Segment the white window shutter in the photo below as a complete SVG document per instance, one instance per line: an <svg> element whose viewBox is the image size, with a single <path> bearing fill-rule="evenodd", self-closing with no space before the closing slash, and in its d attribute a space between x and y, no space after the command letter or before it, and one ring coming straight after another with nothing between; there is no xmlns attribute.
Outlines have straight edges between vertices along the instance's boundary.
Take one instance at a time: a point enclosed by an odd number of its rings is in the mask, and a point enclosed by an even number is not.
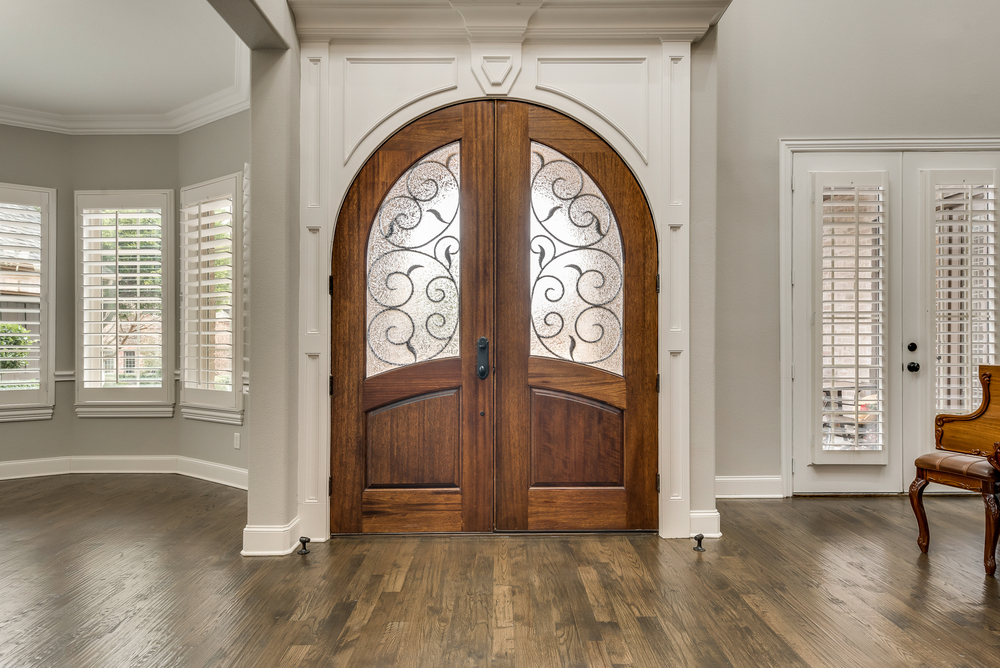
<svg viewBox="0 0 1000 668"><path fill-rule="evenodd" d="M173 412L174 328L173 281L165 279L165 270L172 266L173 191L130 191L84 192L76 193L77 249L79 268L77 273L78 333L77 366L77 412L80 417L170 416Z"/></svg>
<svg viewBox="0 0 1000 668"><path fill-rule="evenodd" d="M55 190L5 184L0 184L0 422L51 418L54 405L54 348L52 340L55 316L53 289L54 284L55 216Z"/></svg>
<svg viewBox="0 0 1000 668"><path fill-rule="evenodd" d="M980 364L996 364L996 305L997 256L996 233L996 173L990 169L973 170L928 170L922 173L924 210L930 218L927 222L934 235L935 283L934 313L935 339L935 408L937 413L970 413L982 402L982 388L977 378Z"/></svg>
<svg viewBox="0 0 1000 668"><path fill-rule="evenodd" d="M181 412L187 418L232 424L242 424L243 309L242 260L242 174L234 174L219 179L183 188L181 192L180 247L181 324L180 329L181 371Z"/></svg>
<svg viewBox="0 0 1000 668"><path fill-rule="evenodd" d="M814 413L813 462L820 464L838 463L845 453L885 453L886 346L887 322L886 294L887 176L884 172L813 172L814 213L813 226L815 257L814 298L815 376L818 380L813 401Z"/></svg>

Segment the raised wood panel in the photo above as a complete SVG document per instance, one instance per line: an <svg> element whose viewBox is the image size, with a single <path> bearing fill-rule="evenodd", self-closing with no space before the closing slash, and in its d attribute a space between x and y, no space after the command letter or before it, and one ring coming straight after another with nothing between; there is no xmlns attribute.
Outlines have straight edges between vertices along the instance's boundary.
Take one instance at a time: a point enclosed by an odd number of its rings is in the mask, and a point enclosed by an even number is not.
<svg viewBox="0 0 1000 668"><path fill-rule="evenodd" d="M531 486L585 487L590 486L623 486L624 424L622 411L602 403L563 393L531 388Z"/></svg>
<svg viewBox="0 0 1000 668"><path fill-rule="evenodd" d="M406 532L457 532L462 530L462 491L449 489L395 490L369 489L363 493L362 514L362 531L367 533Z"/></svg>
<svg viewBox="0 0 1000 668"><path fill-rule="evenodd" d="M387 406L367 414L367 487L460 487L461 434L459 429L461 408L461 391L456 389L429 395L425 395Z"/></svg>
<svg viewBox="0 0 1000 668"><path fill-rule="evenodd" d="M583 489L533 488L528 491L529 502L528 529L534 531L614 530L623 530L629 528L627 517L627 503L626 490L619 488L595 489Z"/></svg>
<svg viewBox="0 0 1000 668"><path fill-rule="evenodd" d="M415 395L429 393L459 387L462 383L461 375L462 361L459 357L440 360L432 360L404 367L376 375L365 380L362 387L362 410L367 411L406 399Z"/></svg>
<svg viewBox="0 0 1000 668"><path fill-rule="evenodd" d="M624 410L626 406L626 386L624 378L597 368L563 360L532 356L528 362L528 382L530 386L579 394Z"/></svg>

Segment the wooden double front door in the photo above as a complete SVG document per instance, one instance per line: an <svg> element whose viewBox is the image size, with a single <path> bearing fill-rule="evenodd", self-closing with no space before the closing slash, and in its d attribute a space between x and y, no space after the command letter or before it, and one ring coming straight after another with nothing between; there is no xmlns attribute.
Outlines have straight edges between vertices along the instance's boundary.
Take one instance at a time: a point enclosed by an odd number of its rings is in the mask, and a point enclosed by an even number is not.
<svg viewBox="0 0 1000 668"><path fill-rule="evenodd" d="M649 208L633 175L609 145L583 126L551 110L519 102L487 100L456 105L425 116L396 133L365 164L347 194L337 224L332 256L332 533L650 530L657 528L656 241Z"/></svg>

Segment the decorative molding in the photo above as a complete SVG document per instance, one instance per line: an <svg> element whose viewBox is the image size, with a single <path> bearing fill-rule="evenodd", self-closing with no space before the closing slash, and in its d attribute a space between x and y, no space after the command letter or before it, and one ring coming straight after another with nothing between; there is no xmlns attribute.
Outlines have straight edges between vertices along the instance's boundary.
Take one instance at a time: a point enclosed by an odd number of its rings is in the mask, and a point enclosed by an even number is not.
<svg viewBox="0 0 1000 668"><path fill-rule="evenodd" d="M472 72L484 93L491 96L507 95L521 70L521 43L472 43L471 48L471 66Z"/></svg>
<svg viewBox="0 0 1000 668"><path fill-rule="evenodd" d="M13 422L43 420L47 420L52 418L54 411L54 406L34 407L0 407L0 423L7 422Z"/></svg>
<svg viewBox="0 0 1000 668"><path fill-rule="evenodd" d="M626 139L640 156L644 163L649 164L649 99L648 62L646 58L623 57L619 58L555 58L539 57L536 66L536 88L557 94L573 101L590 110L610 125ZM614 74L602 76L594 70L602 67L616 70Z"/></svg>
<svg viewBox="0 0 1000 668"><path fill-rule="evenodd" d="M117 404L95 405L90 404L86 405L77 405L75 409L78 418L171 418L174 414L174 405L145 405Z"/></svg>
<svg viewBox="0 0 1000 668"><path fill-rule="evenodd" d="M247 470L217 463L180 456L124 456L73 456L0 462L0 480L80 473L141 473L178 474L241 489L247 490Z"/></svg>
<svg viewBox="0 0 1000 668"><path fill-rule="evenodd" d="M180 411L182 416L188 419L215 423L235 425L239 426L243 424L243 410L226 409L215 407L209 407L180 405Z"/></svg>
<svg viewBox="0 0 1000 668"><path fill-rule="evenodd" d="M721 526L721 517L719 511L714 510L693 510L690 512L691 524L690 534L692 537L700 533L706 538L718 538L722 537Z"/></svg>
<svg viewBox="0 0 1000 668"><path fill-rule="evenodd" d="M71 135L129 135L152 134L180 134L248 109L250 105L250 50L237 38L233 84L217 92L168 112L157 114L58 114L4 105L0 105L0 124Z"/></svg>
<svg viewBox="0 0 1000 668"><path fill-rule="evenodd" d="M244 530L244 536L242 556L281 556L293 553L298 545L297 532L300 521L298 516L285 525L247 525Z"/></svg>
<svg viewBox="0 0 1000 668"><path fill-rule="evenodd" d="M697 41L720 19L731 0L647 0L624 3L613 0L520 0L493 0L489 2L408 0L289 0L296 22L296 30L303 41L362 42L398 42L491 41L572 41L580 43L617 42Z"/></svg>
<svg viewBox="0 0 1000 668"><path fill-rule="evenodd" d="M75 370L69 370L67 371L56 371L54 374L54 378L55 382L60 382L71 381L75 382Z"/></svg>
<svg viewBox="0 0 1000 668"><path fill-rule="evenodd" d="M784 498L782 478L779 474L778 476L716 476L716 498Z"/></svg>
<svg viewBox="0 0 1000 668"><path fill-rule="evenodd" d="M422 57L404 58L344 58L344 93L343 126L345 154L344 165L348 162L356 149L372 131L401 109L432 95L457 88L457 58L453 56L435 58ZM411 70L406 74L402 73L403 67Z"/></svg>

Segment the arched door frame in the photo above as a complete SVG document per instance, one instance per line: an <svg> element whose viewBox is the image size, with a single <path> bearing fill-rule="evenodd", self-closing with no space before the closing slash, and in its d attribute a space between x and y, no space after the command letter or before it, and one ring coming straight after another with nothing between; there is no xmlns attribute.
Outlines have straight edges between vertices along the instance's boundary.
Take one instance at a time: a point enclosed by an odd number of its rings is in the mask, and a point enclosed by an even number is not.
<svg viewBox="0 0 1000 668"><path fill-rule="evenodd" d="M696 533L719 534L717 511L692 513L690 497L689 302L690 42L619 46L524 45L509 97L548 107L577 120L606 140L631 168L649 200L659 245L659 406L660 536L686 537ZM321 287L327 282L335 222L344 196L367 157L400 128L435 109L485 96L472 66L468 45L399 45L329 44L325 42L302 44L300 250L298 466L298 520L287 531L323 540L329 536L329 499L328 490L330 414L327 388L330 364L330 300Z"/></svg>

